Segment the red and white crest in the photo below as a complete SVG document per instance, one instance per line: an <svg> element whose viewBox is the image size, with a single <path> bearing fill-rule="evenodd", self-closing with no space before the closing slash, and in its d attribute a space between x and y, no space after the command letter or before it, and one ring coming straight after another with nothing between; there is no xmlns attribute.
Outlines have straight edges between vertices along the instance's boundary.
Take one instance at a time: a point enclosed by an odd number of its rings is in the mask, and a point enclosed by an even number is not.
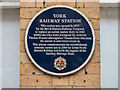
<svg viewBox="0 0 120 90"><path fill-rule="evenodd" d="M64 58L60 57L56 59L55 59L54 63L54 67L60 71L65 69L66 67L66 60Z"/></svg>

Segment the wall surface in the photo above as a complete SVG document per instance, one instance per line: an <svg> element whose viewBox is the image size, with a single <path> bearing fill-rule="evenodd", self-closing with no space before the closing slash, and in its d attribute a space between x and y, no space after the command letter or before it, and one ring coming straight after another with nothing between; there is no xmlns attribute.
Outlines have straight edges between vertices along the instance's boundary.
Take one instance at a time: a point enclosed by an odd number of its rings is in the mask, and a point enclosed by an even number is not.
<svg viewBox="0 0 120 90"><path fill-rule="evenodd" d="M0 6L0 89L2 89L2 10Z"/></svg>
<svg viewBox="0 0 120 90"><path fill-rule="evenodd" d="M118 87L120 90L120 2L118 5Z"/></svg>
<svg viewBox="0 0 120 90"><path fill-rule="evenodd" d="M45 2L45 4L38 2L39 3L33 2L31 3L21 2L20 15L20 53L20 87L23 88L30 87L37 88L46 87L44 88L53 87L75 88L77 87L82 88L100 88L100 27L99 8L99 3L90 3L70 2ZM72 6L70 7L75 7L84 14L86 15L92 24L95 32L96 39L96 43L94 53L90 61L84 68L72 75L61 77L60 78L56 76L49 75L45 73L44 73L32 64L31 60L29 59L25 50L24 42L25 34L26 29L28 24L33 16L38 12L44 8L49 6L56 5L61 5L59 4L65 5Z"/></svg>
<svg viewBox="0 0 120 90"><path fill-rule="evenodd" d="M117 46L115 45L118 45L117 39L118 39L117 37L118 33L117 35L118 16L117 11L118 13L118 8L101 8L100 11L100 15L101 35L101 57L101 61L103 65L102 64L101 75L101 81L102 79L101 86L103 88L107 88L111 86L111 88L117 88L118 83L117 79L118 80L117 76L118 74L118 69L117 65L118 65L117 53ZM15 46L14 48L12 47L13 50L10 52L8 53L13 56L5 59L6 58L2 59L7 62L5 63L3 63L4 67L6 66L7 69L12 68L14 72L14 73L9 70L7 70L4 74L3 72L3 77L6 73L7 75L6 79L4 76L3 81L7 83L3 83L4 88L9 87L7 88L14 87L19 87L19 76L18 78L19 73L19 69L20 68L15 66L17 65L19 66L19 60L17 60L19 57L19 41L12 41L13 44L18 44L18 47ZM19 11L18 9L12 10L13 9L8 9L7 8L6 13L3 13L4 19L3 17L3 22L4 22L2 26L4 26L3 31L3 33L7 33L6 32L8 29L12 31L10 32L14 34L13 35L9 35L10 36L9 38L13 39L13 37L19 39L20 37L19 32L20 34L19 28L19 24L18 26L19 20L17 18L21 17L19 15ZM4 50L5 54L4 52L3 57L7 57L6 54L9 49L10 50L9 48L11 48L9 44L10 43L11 45L11 41L9 40L8 40L7 46L8 50L7 49ZM5 38L6 36L6 34L5 34L2 35L2 32L0 36ZM113 41L111 41L115 43L111 43L109 39L111 38L112 35ZM9 60L11 60L11 65L7 67L8 63L9 65ZM7 27L5 26L8 25L9 25L10 23L11 27ZM0 45L2 45L2 41L0 40ZM13 83L11 87L11 79ZM111 34L106 34L106 32L108 32ZM0 46L0 51L2 48L2 46ZM0 17L0 23L2 22ZM2 62L1 64L0 62L0 66L2 66ZM17 20L17 23L13 23L16 21ZM3 47L5 44L6 43L3 43ZM12 13L9 15L10 11ZM110 48L113 46L114 46L114 48ZM17 14L17 16L15 17L14 16ZM14 18L15 18L17 19L15 21ZM6 30L5 27L8 28ZM107 47L108 45L109 43L109 47ZM113 22L110 21L113 20ZM111 51L108 50L112 49L111 50ZM115 71L114 72L114 73L111 72ZM2 74L1 72L0 76ZM12 78L9 77L12 76ZM5 12L4 9L3 11ZM0 15L2 16L1 13ZM111 30L110 32L108 31ZM7 34L8 36L8 32ZM2 55L1 53L0 55ZM14 59L13 57L14 55ZM110 55L110 59L109 57ZM16 64L14 64L15 62ZM104 74L105 72L105 76ZM2 80L1 78L0 80ZM109 80L110 78L110 82ZM13 27L14 26L16 27ZM102 43L103 42L105 43ZM2 51L1 52L2 54ZM113 58L115 59L112 59Z"/></svg>
<svg viewBox="0 0 120 90"><path fill-rule="evenodd" d="M2 34L3 38L2 36L2 49L3 47L2 54L3 54L2 61L2 88L15 88L19 87L19 65L20 63L19 64L20 57L19 59L20 55L19 56L20 52L20 49L19 51L20 45L20 37L19 39L20 34L19 21L20 21L19 16L20 18L19 13L19 9L3 9L2 12L3 15L2 20L3 20L2 23L2 32L3 30Z"/></svg>
<svg viewBox="0 0 120 90"><path fill-rule="evenodd" d="M101 87L106 88L118 88L118 8L101 8L100 13L100 18L101 18L100 23L100 27L101 31L100 34L101 40L100 38L101 44Z"/></svg>
<svg viewBox="0 0 120 90"><path fill-rule="evenodd" d="M118 0L100 0L100 3L118 3L120 1Z"/></svg>

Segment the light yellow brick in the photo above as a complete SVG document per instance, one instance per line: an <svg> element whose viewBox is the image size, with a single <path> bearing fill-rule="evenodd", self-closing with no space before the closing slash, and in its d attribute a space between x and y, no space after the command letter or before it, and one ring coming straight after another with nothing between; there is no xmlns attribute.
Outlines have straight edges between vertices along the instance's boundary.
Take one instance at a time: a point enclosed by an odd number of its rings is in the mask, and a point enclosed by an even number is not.
<svg viewBox="0 0 120 90"><path fill-rule="evenodd" d="M37 87L34 86L20 86L20 90L27 90L25 89L33 90L37 90L35 88Z"/></svg>
<svg viewBox="0 0 120 90"><path fill-rule="evenodd" d="M96 86L94 85L100 86L100 75L86 75L82 76L78 75L72 75L71 77L70 75L69 82L70 85L83 86Z"/></svg>
<svg viewBox="0 0 120 90"><path fill-rule="evenodd" d="M99 63L100 63L100 53L96 53L94 52L90 61L90 62Z"/></svg>
<svg viewBox="0 0 120 90"><path fill-rule="evenodd" d="M66 90L66 88L70 88L70 89L74 87L72 86L64 86L58 85L56 86L36 86L36 90L44 89L45 90L57 90L55 89L62 90Z"/></svg>
<svg viewBox="0 0 120 90"><path fill-rule="evenodd" d="M85 7L89 7L87 8L94 7L99 8L99 2L85 2Z"/></svg>
<svg viewBox="0 0 120 90"><path fill-rule="evenodd" d="M20 7L35 7L35 0L32 1L34 2L22 2L20 3Z"/></svg>
<svg viewBox="0 0 120 90"><path fill-rule="evenodd" d="M56 5L64 5L68 6L75 7L75 0L68 0L65 2L64 0L62 1L54 0L48 1L50 0L45 0L45 7Z"/></svg>
<svg viewBox="0 0 120 90"><path fill-rule="evenodd" d="M98 86L96 85L92 86L85 86L85 88L90 88L88 89L92 88L90 89L95 88L97 88L95 89L101 88L99 84Z"/></svg>
<svg viewBox="0 0 120 90"><path fill-rule="evenodd" d="M20 18L33 18L41 9L42 8L20 8Z"/></svg>
<svg viewBox="0 0 120 90"><path fill-rule="evenodd" d="M20 64L20 74L33 74L34 76L35 72L35 67L36 69L35 65L31 64Z"/></svg>
<svg viewBox="0 0 120 90"><path fill-rule="evenodd" d="M36 90L43 89L43 88L46 89L44 88L51 90L56 90L56 89L60 90L64 90L68 89L72 90L72 88L81 88L85 88L85 86L74 86L76 85L72 86L67 86L69 85L65 86L61 85L57 85L55 86L36 86ZM76 90L77 89L75 89L75 90Z"/></svg>
<svg viewBox="0 0 120 90"><path fill-rule="evenodd" d="M85 77L85 86L100 86L100 75L85 75L84 79Z"/></svg>
<svg viewBox="0 0 120 90"><path fill-rule="evenodd" d="M96 63L100 62L100 41L96 41L95 44L95 48L92 56L90 62L98 62Z"/></svg>
<svg viewBox="0 0 120 90"><path fill-rule="evenodd" d="M97 63L95 62L100 62L100 41L97 41L96 44L94 53L89 63L82 69L76 73L71 75L59 78L55 76L48 75L40 70L35 66L33 64L30 65L28 64L28 66L25 64L25 66L20 66L25 69L19 72L27 75L21 75L20 78L20 86L23 87L32 87L37 89L38 88L89 88L100 87L100 74L99 76L100 70L98 69L101 63ZM95 7L94 3L92 7L91 6L92 4L91 5L87 3L86 3L83 5L83 3L77 3L77 7L81 7L78 9L89 18L90 22L91 22L94 29L98 29L100 28L99 23L99 8L92 8ZM27 26L31 19L35 14L41 10L41 8L21 8L20 11L20 19L21 17L20 24L20 29L24 29L24 32L27 27ZM25 51L24 38L24 33L22 30L20 37L21 41L22 40L20 44L20 51L23 53L20 53L20 62L23 63L33 63L30 60L27 55ZM56 0L53 2L48 1L46 0L45 7L51 6L54 5L66 5L68 6L75 7L75 2L55 2ZM95 30L95 32L96 40L100 40L100 30ZM38 7L42 7L44 3L36 2L36 6ZM33 6L35 5L31 6L30 4L26 5L24 4L20 7L35 7ZM30 74L34 73L31 71L35 71L35 74L33 75L29 75L29 76L26 74ZM82 8L83 6L85 7L90 7L90 8ZM85 73L85 68L87 73L86 75ZM95 18L96 19L91 19L91 18ZM32 68L31 65L32 65L34 66ZM35 70L33 68L36 67ZM22 65L24 64L20 64Z"/></svg>
<svg viewBox="0 0 120 90"><path fill-rule="evenodd" d="M20 30L20 40L25 40L25 30Z"/></svg>
<svg viewBox="0 0 120 90"><path fill-rule="evenodd" d="M27 63L32 63L28 56L26 52L22 53L20 53L20 61L21 65L23 63L29 64Z"/></svg>
<svg viewBox="0 0 120 90"><path fill-rule="evenodd" d="M40 85L46 86L50 86L51 84L51 76L49 75L28 75L30 76L25 75L21 75L20 78L20 85L23 86L40 86L38 85L42 86Z"/></svg>
<svg viewBox="0 0 120 90"><path fill-rule="evenodd" d="M43 0L36 0L36 3L37 7L43 7Z"/></svg>
<svg viewBox="0 0 120 90"><path fill-rule="evenodd" d="M29 24L31 19L20 19L20 29L27 29L28 24Z"/></svg>
<svg viewBox="0 0 120 90"><path fill-rule="evenodd" d="M82 75L74 75L76 74L69 76L69 85L74 85L78 86L79 85L83 86L84 84L84 76Z"/></svg>
<svg viewBox="0 0 120 90"><path fill-rule="evenodd" d="M72 87L77 89L75 90L80 90L78 89L84 90L85 86L74 86ZM82 88L84 89L81 89Z"/></svg>
<svg viewBox="0 0 120 90"><path fill-rule="evenodd" d="M68 76L60 77L53 76L52 78L53 80L53 85L68 85Z"/></svg>
<svg viewBox="0 0 120 90"><path fill-rule="evenodd" d="M92 25L94 30L97 29L97 30L100 29L100 19L89 19Z"/></svg>
<svg viewBox="0 0 120 90"><path fill-rule="evenodd" d="M20 50L21 52L25 52L25 42L24 41L20 41Z"/></svg>
<svg viewBox="0 0 120 90"><path fill-rule="evenodd" d="M96 30L94 31L95 33L95 38L96 40L100 40L100 30Z"/></svg>
<svg viewBox="0 0 120 90"><path fill-rule="evenodd" d="M74 74L77 74L84 75L85 73L85 68L84 67L82 68L78 71Z"/></svg>
<svg viewBox="0 0 120 90"><path fill-rule="evenodd" d="M54 90L54 87L52 86L36 86L36 90L41 90L39 89L44 90L50 89L48 90Z"/></svg>
<svg viewBox="0 0 120 90"><path fill-rule="evenodd" d="M95 44L95 53L100 53L100 41L96 41Z"/></svg>
<svg viewBox="0 0 120 90"><path fill-rule="evenodd" d="M79 8L84 6L84 2L77 2L77 7Z"/></svg>
<svg viewBox="0 0 120 90"><path fill-rule="evenodd" d="M35 0L20 0L20 3L25 2L35 2Z"/></svg>
<svg viewBox="0 0 120 90"><path fill-rule="evenodd" d="M100 74L100 63L88 63L85 68L86 68L86 74Z"/></svg>
<svg viewBox="0 0 120 90"><path fill-rule="evenodd" d="M77 2L99 2L99 0L77 0Z"/></svg>
<svg viewBox="0 0 120 90"><path fill-rule="evenodd" d="M78 10L84 14L87 18L99 18L99 8L78 8Z"/></svg>
<svg viewBox="0 0 120 90"><path fill-rule="evenodd" d="M35 73L38 74L47 74L45 73L38 68L36 68Z"/></svg>

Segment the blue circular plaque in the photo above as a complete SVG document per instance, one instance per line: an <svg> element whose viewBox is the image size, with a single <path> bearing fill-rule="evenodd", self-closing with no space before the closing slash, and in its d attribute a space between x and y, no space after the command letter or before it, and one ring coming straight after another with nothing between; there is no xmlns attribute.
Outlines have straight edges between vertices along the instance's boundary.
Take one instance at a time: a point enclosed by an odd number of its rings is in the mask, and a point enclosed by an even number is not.
<svg viewBox="0 0 120 90"><path fill-rule="evenodd" d="M41 70L49 74L63 76L61 75L66 75L71 74L76 72L82 68L87 64L91 57L93 53L95 44L95 37L93 28L86 16L79 11L71 7L60 5L55 5L57 6L52 6L44 9L35 15L29 24L26 31L25 40L25 45L27 53L32 62Z"/></svg>

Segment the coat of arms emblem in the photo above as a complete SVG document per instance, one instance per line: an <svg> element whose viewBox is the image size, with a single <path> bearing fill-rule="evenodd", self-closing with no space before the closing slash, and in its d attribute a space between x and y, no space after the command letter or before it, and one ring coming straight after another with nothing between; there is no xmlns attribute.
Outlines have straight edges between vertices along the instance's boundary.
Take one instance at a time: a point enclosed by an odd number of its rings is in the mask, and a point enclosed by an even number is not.
<svg viewBox="0 0 120 90"><path fill-rule="evenodd" d="M60 71L65 69L66 67L66 60L64 58L60 57L56 59L55 59L54 63L54 67L58 70Z"/></svg>

